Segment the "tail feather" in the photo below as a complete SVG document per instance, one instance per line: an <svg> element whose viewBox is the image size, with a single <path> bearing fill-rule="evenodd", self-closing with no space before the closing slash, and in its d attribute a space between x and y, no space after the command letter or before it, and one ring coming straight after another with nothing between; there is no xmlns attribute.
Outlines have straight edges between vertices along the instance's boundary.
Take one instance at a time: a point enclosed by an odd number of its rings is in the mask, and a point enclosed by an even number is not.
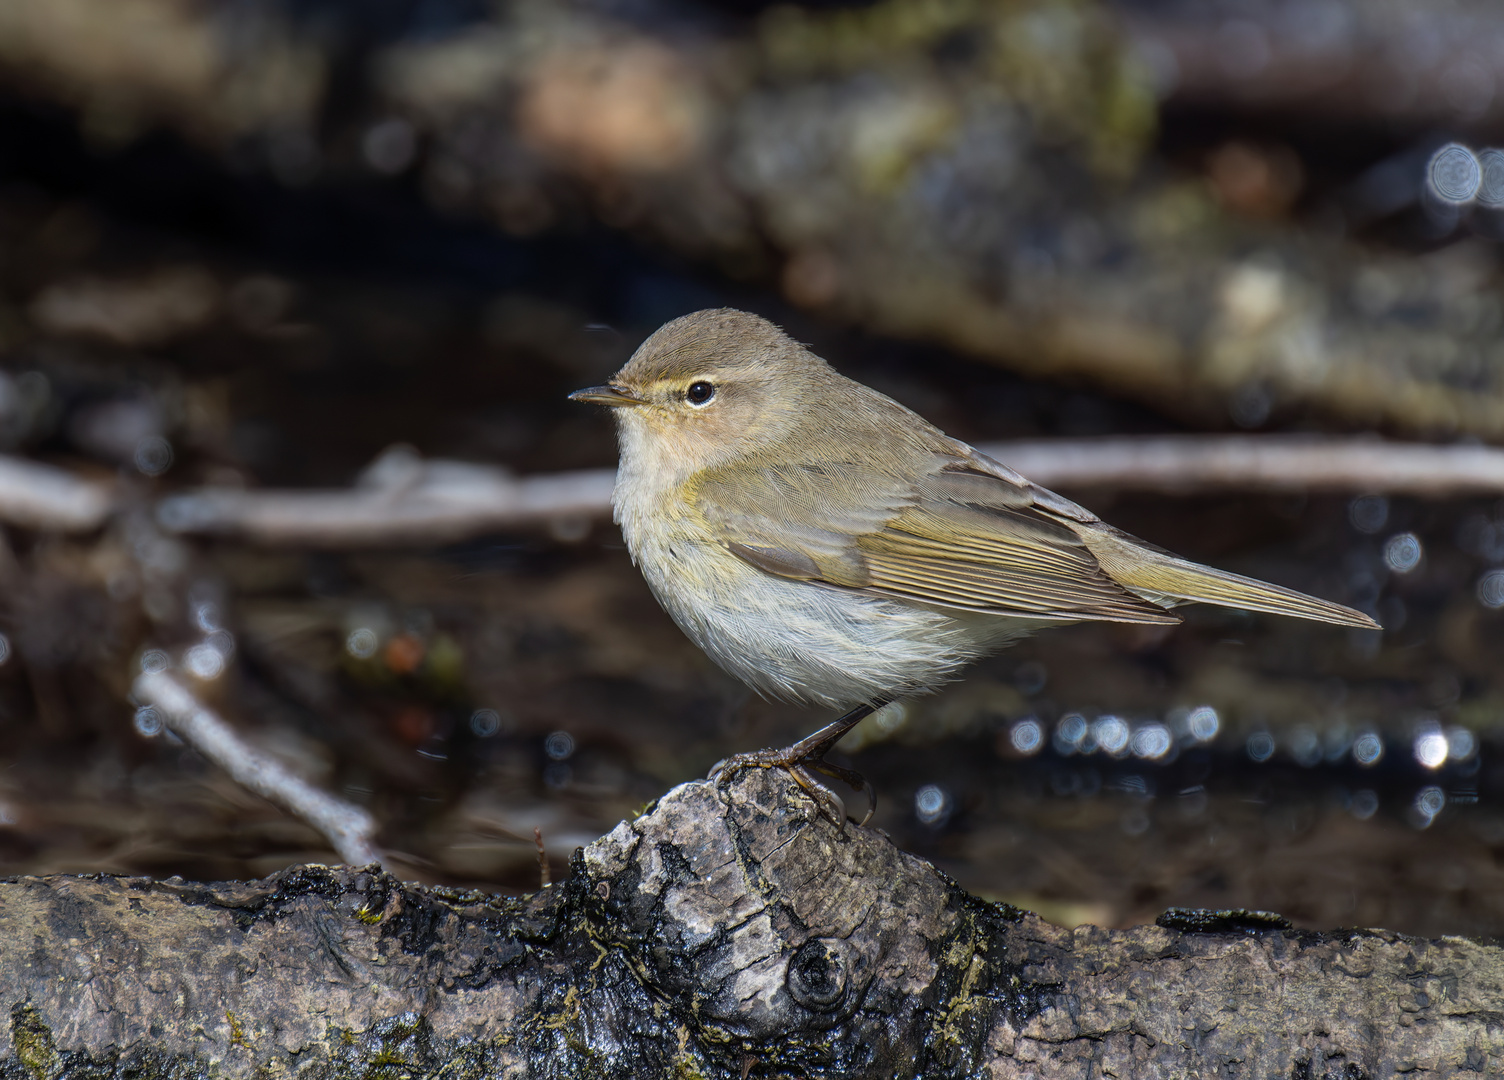
<svg viewBox="0 0 1504 1080"><path fill-rule="evenodd" d="M1370 616L1348 607L1265 582L1201 565L1133 543L1128 537L1103 532L1082 537L1106 573L1126 589L1154 602L1170 606L1186 602L1197 602L1295 617L1357 628L1382 629Z"/></svg>

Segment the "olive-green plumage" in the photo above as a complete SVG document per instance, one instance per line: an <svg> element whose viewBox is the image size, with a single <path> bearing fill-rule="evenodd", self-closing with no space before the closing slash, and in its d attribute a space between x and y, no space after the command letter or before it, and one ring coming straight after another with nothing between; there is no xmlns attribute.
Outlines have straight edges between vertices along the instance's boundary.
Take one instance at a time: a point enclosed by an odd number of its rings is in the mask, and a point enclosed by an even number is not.
<svg viewBox="0 0 1504 1080"><path fill-rule="evenodd" d="M701 311L669 323L652 335L607 386L577 392L576 399L615 405L623 454L614 505L630 549L664 608L714 659L764 694L841 706L931 690L971 659L1045 625L1087 620L1173 625L1172 606L1197 601L1368 628L1377 625L1361 612L1280 587L1188 562L1139 541L946 434L886 396L844 377L770 323L741 311Z"/></svg>

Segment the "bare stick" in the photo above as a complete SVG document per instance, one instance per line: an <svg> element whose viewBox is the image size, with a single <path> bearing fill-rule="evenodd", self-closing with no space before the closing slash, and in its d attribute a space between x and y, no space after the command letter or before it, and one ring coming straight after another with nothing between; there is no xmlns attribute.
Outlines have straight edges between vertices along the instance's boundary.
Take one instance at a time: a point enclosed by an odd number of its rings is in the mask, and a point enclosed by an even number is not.
<svg viewBox="0 0 1504 1080"><path fill-rule="evenodd" d="M65 532L86 532L101 526L113 508L114 500L107 485L81 478L66 470L16 457L0 455L0 522L26 528Z"/></svg>
<svg viewBox="0 0 1504 1080"><path fill-rule="evenodd" d="M309 784L273 758L246 744L223 719L199 702L189 689L166 671L140 674L132 687L138 699L159 709L167 726L193 748L230 774L241 785L272 801L316 828L331 844L345 863L356 866L382 863L381 853L371 840L376 824L366 812Z"/></svg>
<svg viewBox="0 0 1504 1080"><path fill-rule="evenodd" d="M586 470L518 479L498 468L454 462L420 462L417 476L401 486L318 491L264 492L205 489L168 498L158 507L158 520L166 530L182 533L232 534L264 543L327 546L394 543L434 543L464 538L492 529L582 523L608 512L615 473L612 469Z"/></svg>
<svg viewBox="0 0 1504 1080"><path fill-rule="evenodd" d="M158 522L171 533L231 535L266 544L342 547L367 545L444 543L499 529L548 526L565 535L581 535L589 521L609 513L614 470L594 469L517 478L497 467L440 460L423 461L406 452L383 455L354 488L334 490L254 491L208 488L167 497L157 507ZM982 444L979 448L1043 486L1064 488L1103 487L1171 494L1226 491L1318 491L1406 494L1426 497L1504 493L1504 449L1474 444L1433 445L1348 437L1254 435L1246 436L1172 436L1014 441ZM114 507L108 488L57 468L0 456L0 522L61 532L97 529Z"/></svg>
<svg viewBox="0 0 1504 1080"><path fill-rule="evenodd" d="M1065 487L1099 486L1174 494L1197 491L1338 491L1429 496L1504 492L1504 449L1472 444L1443 445L1389 442L1370 438L1254 435L1245 436L1177 436L1023 441L987 444L978 448L1041 485Z"/></svg>
<svg viewBox="0 0 1504 1080"><path fill-rule="evenodd" d="M1036 440L983 444L981 450L1044 486L1073 488L1098 486L1173 494L1222 491L1339 491L1429 496L1504 492L1504 449L1475 445L1406 444L1365 438L1285 436L1167 436L1068 440ZM169 531L235 535L264 543L327 546L443 542L497 529L586 520L608 514L614 474L611 470L589 470L516 479L499 469L449 462L418 462L412 479L402 486L302 492L202 490L169 498L159 508L158 519Z"/></svg>

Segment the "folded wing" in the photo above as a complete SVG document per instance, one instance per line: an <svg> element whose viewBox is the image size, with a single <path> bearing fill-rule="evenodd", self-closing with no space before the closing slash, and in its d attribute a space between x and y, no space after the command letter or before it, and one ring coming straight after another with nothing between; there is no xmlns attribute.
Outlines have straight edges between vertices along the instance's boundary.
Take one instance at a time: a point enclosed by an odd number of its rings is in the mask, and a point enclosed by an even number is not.
<svg viewBox="0 0 1504 1080"><path fill-rule="evenodd" d="M839 460L788 466L743 465L702 475L691 496L715 535L740 559L770 574L948 609L1062 621L1093 620L1157 624L1179 622L1165 608L1196 601L1365 628L1378 625L1362 612L1284 588L1184 560L1106 525L1086 510L957 442L946 451L920 453L893 477Z"/></svg>
<svg viewBox="0 0 1504 1080"><path fill-rule="evenodd" d="M769 573L949 609L1063 621L1094 620L1170 624L1180 620L1113 581L1075 528L1036 507L1029 487L978 471L950 455L935 454L913 464L918 481L874 476L868 470L838 462L796 466L744 466L703 477L693 498L718 538L739 558Z"/></svg>

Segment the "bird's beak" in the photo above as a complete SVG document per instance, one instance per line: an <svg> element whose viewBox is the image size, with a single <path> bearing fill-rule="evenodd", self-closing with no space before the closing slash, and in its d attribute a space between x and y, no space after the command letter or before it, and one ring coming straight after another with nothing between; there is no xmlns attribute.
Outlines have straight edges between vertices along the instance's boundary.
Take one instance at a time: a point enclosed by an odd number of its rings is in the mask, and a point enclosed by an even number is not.
<svg viewBox="0 0 1504 1080"><path fill-rule="evenodd" d="M578 390L568 395L569 399L573 401L593 403L619 407L643 404L642 399L637 398L614 386L607 384Z"/></svg>

